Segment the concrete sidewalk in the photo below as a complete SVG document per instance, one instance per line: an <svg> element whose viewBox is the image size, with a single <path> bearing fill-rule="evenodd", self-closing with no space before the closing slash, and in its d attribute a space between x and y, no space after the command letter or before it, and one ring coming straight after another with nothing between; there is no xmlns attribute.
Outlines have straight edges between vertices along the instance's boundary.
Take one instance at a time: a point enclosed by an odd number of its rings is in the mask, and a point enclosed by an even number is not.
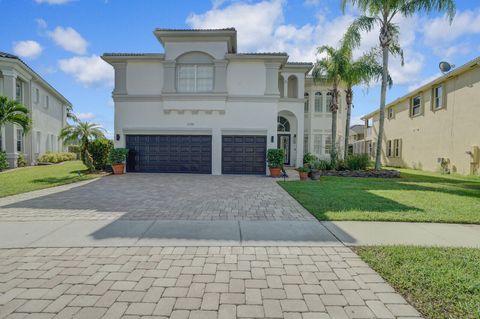
<svg viewBox="0 0 480 319"><path fill-rule="evenodd" d="M374 245L412 245L431 246L454 247L467 247L480 248L480 225L457 224L427 223L389 222L340 221L330 222L324 221L320 223L325 226L337 239L347 246Z"/></svg>
<svg viewBox="0 0 480 319"><path fill-rule="evenodd" d="M480 248L480 225L386 222L364 222L344 221L340 222L294 221L210 221L164 220L124 220L120 218L116 220L82 220L48 221L0 222L0 248L43 247L87 247L126 246L240 246L331 246L388 245L412 245L454 247L469 247Z"/></svg>

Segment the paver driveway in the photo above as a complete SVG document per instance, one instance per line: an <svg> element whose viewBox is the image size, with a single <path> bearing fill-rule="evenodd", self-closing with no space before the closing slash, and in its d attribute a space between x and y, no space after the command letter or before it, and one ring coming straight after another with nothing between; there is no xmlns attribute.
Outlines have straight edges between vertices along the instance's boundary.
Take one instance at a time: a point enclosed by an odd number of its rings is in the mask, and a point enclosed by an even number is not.
<svg viewBox="0 0 480 319"><path fill-rule="evenodd" d="M154 219L175 220L313 220L313 217L271 178L252 176L222 176L171 174L127 174L120 176L109 176L77 187L65 186L0 199L0 220L38 220L89 219L103 219L118 218L134 220Z"/></svg>

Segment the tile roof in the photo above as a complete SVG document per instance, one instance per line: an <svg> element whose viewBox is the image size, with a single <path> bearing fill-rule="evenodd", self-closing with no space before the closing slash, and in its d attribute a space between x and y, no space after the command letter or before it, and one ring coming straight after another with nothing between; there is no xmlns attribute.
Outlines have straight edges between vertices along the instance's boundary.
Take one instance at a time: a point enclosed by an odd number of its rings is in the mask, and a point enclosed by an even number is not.
<svg viewBox="0 0 480 319"><path fill-rule="evenodd" d="M0 57L7 58L22 60L19 57L5 52L0 51Z"/></svg>
<svg viewBox="0 0 480 319"><path fill-rule="evenodd" d="M237 53L237 55L264 55L269 56L267 55L280 56L287 56L289 55L285 52L248 52L244 53Z"/></svg>
<svg viewBox="0 0 480 319"><path fill-rule="evenodd" d="M178 31L182 32L183 31L187 32L196 31L235 31L237 30L233 27L228 27L230 28L206 29L184 29L166 28L156 28L155 31Z"/></svg>
<svg viewBox="0 0 480 319"><path fill-rule="evenodd" d="M102 55L107 56L151 56L162 55L162 53L105 53Z"/></svg>
<svg viewBox="0 0 480 319"><path fill-rule="evenodd" d="M313 63L311 62L287 62L287 65L313 65Z"/></svg>

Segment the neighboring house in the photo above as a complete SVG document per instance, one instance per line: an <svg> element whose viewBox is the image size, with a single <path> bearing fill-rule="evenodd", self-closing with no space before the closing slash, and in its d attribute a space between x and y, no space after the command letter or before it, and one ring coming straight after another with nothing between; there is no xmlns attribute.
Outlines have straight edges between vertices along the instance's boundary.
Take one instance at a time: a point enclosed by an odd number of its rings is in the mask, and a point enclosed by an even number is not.
<svg viewBox="0 0 480 319"><path fill-rule="evenodd" d="M305 140L308 149L317 146L319 155L324 153L323 145L328 145L329 121L326 110L326 91L322 91L322 108L312 116L304 116L305 93L310 94L309 105L313 105L314 86L308 84L305 90L306 75L312 67L312 63L289 63L287 53L238 53L236 32L233 28L209 30L157 29L153 32L164 48L164 53L105 53L102 58L115 68L115 87L113 93L115 105L115 147L127 147L130 151L126 171L137 172L176 172L218 174L266 174L266 149L280 147L286 150L285 165L302 166ZM322 126L317 127L317 117Z"/></svg>
<svg viewBox="0 0 480 319"><path fill-rule="evenodd" d="M8 124L0 129L0 149L5 151L10 167L16 167L19 154L24 154L27 162L34 165L39 155L51 151L59 151L63 149L62 143L58 139L59 132L66 124L66 107L71 107L71 103L19 58L8 53L0 52L0 94L16 100L26 106L31 111L32 128L26 135L18 125Z"/></svg>
<svg viewBox="0 0 480 319"><path fill-rule="evenodd" d="M349 144L350 152L351 152L355 154L362 153L364 152L364 147L362 143L358 143L358 141L363 141L365 136L365 126L363 125L358 124L350 127L349 134Z"/></svg>
<svg viewBox="0 0 480 319"><path fill-rule="evenodd" d="M416 89L386 106L385 133L382 148L382 163L389 166L406 167L431 171L445 170L462 174L478 174L480 162L480 56L458 68ZM364 150L373 156L377 138L379 115L377 111L364 116L366 137Z"/></svg>

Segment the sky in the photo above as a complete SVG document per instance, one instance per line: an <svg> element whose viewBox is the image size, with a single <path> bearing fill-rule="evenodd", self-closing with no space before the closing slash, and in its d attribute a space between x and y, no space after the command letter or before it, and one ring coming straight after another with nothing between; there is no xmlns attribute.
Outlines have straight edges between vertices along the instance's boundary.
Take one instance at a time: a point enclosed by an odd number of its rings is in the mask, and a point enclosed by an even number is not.
<svg viewBox="0 0 480 319"><path fill-rule="evenodd" d="M237 28L238 52L288 52L290 61L302 61L313 62L317 59L316 48L322 45L336 46L348 26L360 13L356 8L348 7L342 12L339 0L180 0L173 1L159 0L0 0L0 51L16 54L73 103L75 111L81 119L101 124L111 137L113 130L113 103L111 96L113 85L113 68L99 58L104 52L139 52L160 53L164 50L152 33L155 27L172 28L214 28L233 27ZM398 58L391 58L390 71L395 85L387 92L387 102L397 98L441 75L437 64L444 60L459 66L478 56L480 51L480 1L466 0L457 0L457 13L451 26L443 13L419 14L409 18L398 17L395 22L400 26L400 42L405 54L405 64L402 68ZM368 87L363 86L355 88L353 116L353 123L359 122L360 117L379 107L379 83L373 83ZM362 45L353 53L357 57L378 44L378 29L362 36Z"/></svg>

